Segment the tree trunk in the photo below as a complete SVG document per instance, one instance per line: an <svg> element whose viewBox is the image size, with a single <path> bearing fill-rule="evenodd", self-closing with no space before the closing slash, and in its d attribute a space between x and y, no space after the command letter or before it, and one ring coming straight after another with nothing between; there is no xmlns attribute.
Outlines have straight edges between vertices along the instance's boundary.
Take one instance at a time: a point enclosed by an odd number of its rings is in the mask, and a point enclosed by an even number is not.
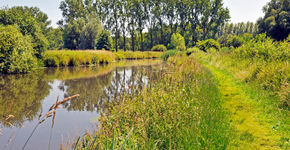
<svg viewBox="0 0 290 150"><path fill-rule="evenodd" d="M150 35L150 49L152 49L153 45L153 30L151 30Z"/></svg>
<svg viewBox="0 0 290 150"><path fill-rule="evenodd" d="M126 50L126 36L124 31L123 33L123 41L124 43L123 48L125 52Z"/></svg>
<svg viewBox="0 0 290 150"><path fill-rule="evenodd" d="M132 47L133 53L135 50L135 44L134 37L134 33L135 32L131 33L131 37Z"/></svg>
<svg viewBox="0 0 290 150"><path fill-rule="evenodd" d="M162 19L159 19L161 30L160 31L161 35L161 39L160 44L163 44L164 41L163 36L163 24Z"/></svg>
<svg viewBox="0 0 290 150"><path fill-rule="evenodd" d="M144 47L143 38L142 30L139 30L140 34L141 42L141 51L144 51Z"/></svg>

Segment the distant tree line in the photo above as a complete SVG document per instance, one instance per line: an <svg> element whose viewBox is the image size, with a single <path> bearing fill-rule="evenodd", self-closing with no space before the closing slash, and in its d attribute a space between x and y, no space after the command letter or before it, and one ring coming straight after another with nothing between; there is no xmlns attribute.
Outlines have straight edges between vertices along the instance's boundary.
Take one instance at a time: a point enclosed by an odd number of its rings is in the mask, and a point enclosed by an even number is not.
<svg viewBox="0 0 290 150"><path fill-rule="evenodd" d="M81 45L78 38L81 34L76 31L80 31L79 26L85 26L86 22L80 20L95 14L104 26L104 29L108 30L112 33L114 48L116 51L120 48L124 50L128 49L133 50L147 50L158 44L168 45L171 37L173 33L179 33L186 38L187 44L194 45L198 40L202 40L208 38L214 38L221 28L230 17L229 14L229 10L223 6L222 0L197 0L193 1L181 0L65 0L61 2L60 7L64 18L58 23L65 29L74 27L76 28L75 33L67 34L70 36L75 37L74 41L77 45ZM64 48L74 49L79 48L78 46L70 47L65 44ZM70 41L67 45L71 45Z"/></svg>

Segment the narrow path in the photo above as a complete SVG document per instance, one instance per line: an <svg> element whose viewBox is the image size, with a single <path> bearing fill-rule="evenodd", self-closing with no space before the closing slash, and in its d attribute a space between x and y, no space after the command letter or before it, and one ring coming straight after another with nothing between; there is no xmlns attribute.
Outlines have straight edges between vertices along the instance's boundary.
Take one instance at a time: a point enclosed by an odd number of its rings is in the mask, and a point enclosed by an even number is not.
<svg viewBox="0 0 290 150"><path fill-rule="evenodd" d="M228 149L240 149L244 150L257 149L280 149L279 144L280 136L276 135L273 131L270 125L265 122L260 116L263 115L263 111L255 105L255 101L248 96L243 89L239 86L234 78L225 72L213 66L209 65L204 65L211 70L212 73L218 81L219 85L219 88L223 102L223 106L229 113L231 124L234 132L234 136L230 145Z"/></svg>

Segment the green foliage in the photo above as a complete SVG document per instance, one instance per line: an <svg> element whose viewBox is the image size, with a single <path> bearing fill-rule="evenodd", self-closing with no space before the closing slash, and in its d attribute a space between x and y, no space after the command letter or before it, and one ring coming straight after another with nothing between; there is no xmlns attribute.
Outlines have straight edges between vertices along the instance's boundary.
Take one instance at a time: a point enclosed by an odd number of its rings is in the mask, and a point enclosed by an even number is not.
<svg viewBox="0 0 290 150"><path fill-rule="evenodd" d="M178 33L174 33L171 38L171 42L170 45L172 45L173 49L176 49L182 51L186 50L185 41L183 36Z"/></svg>
<svg viewBox="0 0 290 150"><path fill-rule="evenodd" d="M200 49L196 47L193 47L188 49L187 48L186 55L189 56L193 53L197 53L202 51Z"/></svg>
<svg viewBox="0 0 290 150"><path fill-rule="evenodd" d="M210 48L214 48L216 51L220 50L220 44L218 42L213 39L207 39L209 40L199 41L197 42L196 47L197 47L201 50L205 52L207 52Z"/></svg>
<svg viewBox="0 0 290 150"><path fill-rule="evenodd" d="M98 20L96 15L90 15L89 17L88 15L88 20L85 26L83 27L82 32L80 38L80 48L83 49L95 49L95 47L97 39L101 33L103 29L103 28L100 21Z"/></svg>
<svg viewBox="0 0 290 150"><path fill-rule="evenodd" d="M86 18L78 18L75 20L70 21L66 26L65 25L63 40L64 38L64 48L73 49L73 50L78 49L95 49L96 42L99 36L103 29L103 28L99 20L98 20L96 15L90 15Z"/></svg>
<svg viewBox="0 0 290 150"><path fill-rule="evenodd" d="M73 49L80 49L81 47L81 34L83 29L85 25L85 20L83 18L79 18L76 20L74 20L70 22L67 24L65 29L64 30L63 38L64 42L64 48Z"/></svg>
<svg viewBox="0 0 290 150"><path fill-rule="evenodd" d="M92 65L96 65L102 63L110 63L116 61L114 60L129 59L139 59L154 58L158 58L160 57L162 53L158 52L118 52L114 53L107 51L74 51L63 50L59 51L47 51L44 56L43 61L46 67L50 67L69 66Z"/></svg>
<svg viewBox="0 0 290 150"><path fill-rule="evenodd" d="M103 30L99 37L99 39L97 41L96 45L96 49L100 50L104 49L107 50L111 50L112 46L112 39L109 32L104 30Z"/></svg>
<svg viewBox="0 0 290 150"><path fill-rule="evenodd" d="M290 47L289 43L287 40L280 42L274 42L274 40L266 36L266 34L261 34L256 36L256 38L252 39L241 46L237 48L222 50L220 53L208 54L212 57L209 61L215 61L226 69L232 72L237 78L247 82L255 83L256 86L258 82L259 87L262 88L272 95L279 96L281 102L280 105L288 109L290 104L289 99L289 92L286 92L290 90L289 81L290 69L288 62L290 59L290 55L289 51Z"/></svg>
<svg viewBox="0 0 290 150"><path fill-rule="evenodd" d="M63 30L60 28L55 28L57 29L50 28L47 34L47 38L49 42L49 46L48 49L53 50L55 50L62 49L64 45L63 40Z"/></svg>
<svg viewBox="0 0 290 150"><path fill-rule="evenodd" d="M32 37L31 38L32 46L36 51L35 55L39 58L43 57L42 56L42 53L46 50L48 46L48 42L46 38L46 37L42 34L46 32L43 30L47 28L45 28L49 23L46 19L45 14L41 12L38 9L34 8L22 7L16 6L18 7L13 7L9 9L1 9L0 12L0 24L5 25L16 25L19 27L19 31L24 35Z"/></svg>
<svg viewBox="0 0 290 150"><path fill-rule="evenodd" d="M160 52L148 52L150 51L144 52L137 52L128 51L124 52L115 52L114 55L115 55L117 60L126 59L143 59L158 58L164 53Z"/></svg>
<svg viewBox="0 0 290 150"><path fill-rule="evenodd" d="M71 51L65 50L67 51L47 51L44 56L43 60L46 67L52 67L67 66L71 66L90 65L94 65L102 63L107 63L115 61L115 57L113 53L106 51Z"/></svg>
<svg viewBox="0 0 290 150"><path fill-rule="evenodd" d="M265 35L267 34L259 34L261 35L257 35L255 39L253 39L246 43L242 46L235 50L236 54L241 57L244 58L256 58L261 59L265 61L272 61L276 60L281 61L285 61L290 59L290 55L289 50L290 49L289 45L287 41L281 42L274 42L273 39L270 38Z"/></svg>
<svg viewBox="0 0 290 150"><path fill-rule="evenodd" d="M200 65L191 58L181 57L177 57L170 60L170 66L165 73L160 72L148 74L149 78L154 77L151 82L155 82L143 89L139 89L136 94L125 93L124 98L110 107L109 113L102 115L99 119L99 130L93 135L85 135L78 143L74 145L76 149L170 149L174 147L174 149L227 149L231 135L230 134L229 121L226 114L221 106L220 97L216 83L210 72L206 70L202 70Z"/></svg>
<svg viewBox="0 0 290 150"><path fill-rule="evenodd" d="M182 54L180 55L185 54L179 50L169 50L167 51L162 55L161 56L162 59L165 60L166 60L170 57L172 57L178 54Z"/></svg>
<svg viewBox="0 0 290 150"><path fill-rule="evenodd" d="M34 51L31 43L29 37L26 37L21 34L18 30L16 26L11 26L1 27L0 25L0 73L20 73L27 72L31 70L37 66L36 59L34 56Z"/></svg>
<svg viewBox="0 0 290 150"><path fill-rule="evenodd" d="M165 46L161 44L160 44L158 45L157 45L151 48L153 49L150 50L155 51L166 52L167 50L166 46Z"/></svg>
<svg viewBox="0 0 290 150"><path fill-rule="evenodd" d="M260 33L264 33L266 32L268 36L270 36L276 40L280 40L279 41L283 40L287 38L290 32L290 20L289 18L290 14L289 10L290 8L290 4L289 0L271 0L263 9L264 13L265 13L264 17L259 19L258 22L259 31Z"/></svg>
<svg viewBox="0 0 290 150"><path fill-rule="evenodd" d="M227 40L227 46L229 47L233 46L232 47L236 48L241 46L244 42L244 40L239 36L233 36Z"/></svg>

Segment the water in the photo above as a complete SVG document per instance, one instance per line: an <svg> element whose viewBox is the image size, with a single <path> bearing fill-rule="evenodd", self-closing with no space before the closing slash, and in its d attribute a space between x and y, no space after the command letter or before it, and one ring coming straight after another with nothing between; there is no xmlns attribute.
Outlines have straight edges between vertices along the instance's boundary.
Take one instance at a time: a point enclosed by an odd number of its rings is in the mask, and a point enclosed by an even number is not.
<svg viewBox="0 0 290 150"><path fill-rule="evenodd" d="M33 134L24 148L29 150L50 149L59 149L61 145L69 148L76 137L83 135L87 131L91 131L96 129L97 120L101 112L105 113L109 104L122 96L123 92L131 93L136 91L137 88L143 88L150 80L148 75L161 69L160 60L141 60L137 61L126 61L102 66L92 67L50 68L36 71L32 73L19 75L10 75L0 76L0 150L15 150L22 149L30 135ZM36 127L40 118L43 118L51 106L56 103L57 96L61 100L66 97L71 96L80 93L80 97L71 100L65 103L56 111L54 120L51 116ZM35 133L33 130L36 126ZM10 118L6 118L10 115Z"/></svg>

